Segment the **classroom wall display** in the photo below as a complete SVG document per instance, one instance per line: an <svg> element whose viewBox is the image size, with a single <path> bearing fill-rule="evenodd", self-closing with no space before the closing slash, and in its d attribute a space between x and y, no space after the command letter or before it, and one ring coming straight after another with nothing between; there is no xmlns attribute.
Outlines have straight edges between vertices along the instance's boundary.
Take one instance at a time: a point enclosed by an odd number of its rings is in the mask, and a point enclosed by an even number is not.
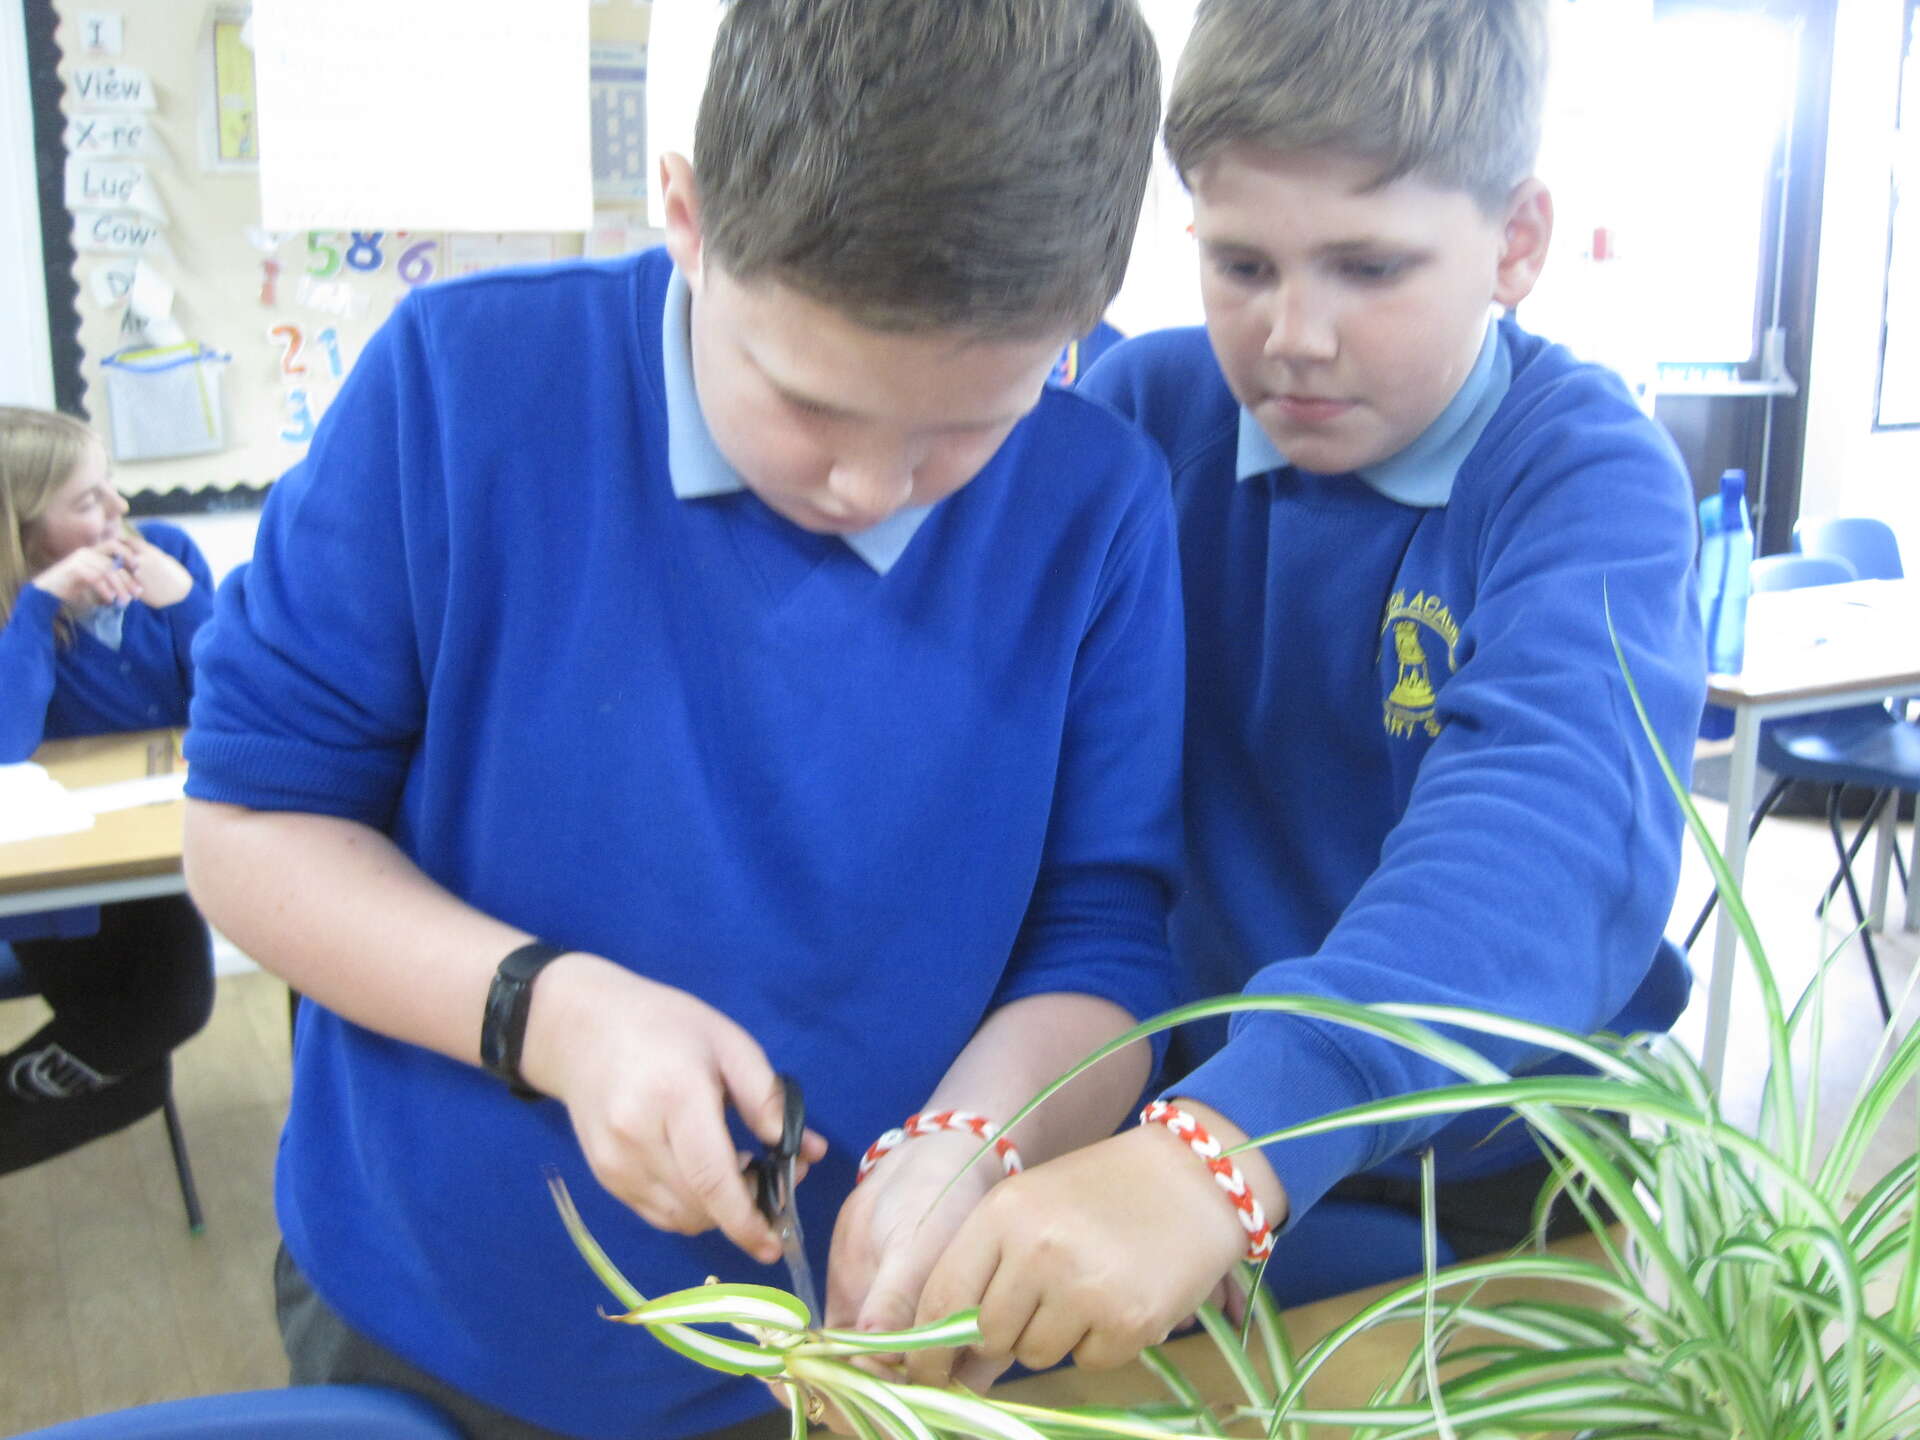
<svg viewBox="0 0 1920 1440"><path fill-rule="evenodd" d="M542 233L478 233L379 226L270 231L261 225L259 161L272 139L256 122L250 6L230 0L28 0L28 20L53 34L59 89L36 85L36 130L48 246L49 307L56 362L78 372L56 388L77 401L115 455L116 481L142 511L195 510L248 502L300 457L364 345L400 299L417 287L503 265L626 252L657 241L643 213L644 92L650 5L629 0L570 0L589 9L593 73L582 75L580 105L593 114L594 220L590 230ZM512 76L444 76L426 53L415 66L419 74L511 94ZM44 114L48 92L57 96L57 114Z"/></svg>

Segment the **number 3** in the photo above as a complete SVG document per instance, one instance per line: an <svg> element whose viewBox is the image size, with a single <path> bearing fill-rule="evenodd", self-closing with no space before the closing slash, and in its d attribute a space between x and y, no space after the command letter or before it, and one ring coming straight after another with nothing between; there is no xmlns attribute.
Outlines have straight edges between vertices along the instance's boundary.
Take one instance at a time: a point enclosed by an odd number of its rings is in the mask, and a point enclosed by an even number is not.
<svg viewBox="0 0 1920 1440"><path fill-rule="evenodd" d="M311 439L315 426L309 405L307 391L303 388L296 387L286 392L286 400L289 424L281 430L279 438L290 443L301 444Z"/></svg>

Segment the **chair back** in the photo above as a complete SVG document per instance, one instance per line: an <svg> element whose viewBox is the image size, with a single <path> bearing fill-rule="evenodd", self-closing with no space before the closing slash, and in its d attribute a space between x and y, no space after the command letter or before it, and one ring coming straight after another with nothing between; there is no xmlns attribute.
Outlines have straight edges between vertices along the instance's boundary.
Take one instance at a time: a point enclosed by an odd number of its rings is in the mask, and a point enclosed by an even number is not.
<svg viewBox="0 0 1920 1440"><path fill-rule="evenodd" d="M1805 518L1796 523L1793 534L1794 551L1809 555L1838 557L1851 563L1859 579L1901 579L1904 575L1898 541L1891 527L1880 519L1864 516Z"/></svg>
<svg viewBox="0 0 1920 1440"><path fill-rule="evenodd" d="M168 1401L101 1414L25 1433L15 1440L342 1440L461 1440L462 1432L442 1410L421 1397L381 1387L357 1385L316 1385L221 1394Z"/></svg>
<svg viewBox="0 0 1920 1440"><path fill-rule="evenodd" d="M29 978L9 944L0 940L0 1001L15 999L38 994L38 988Z"/></svg>
<svg viewBox="0 0 1920 1440"><path fill-rule="evenodd" d="M1859 578L1851 564L1843 559L1827 555L1782 554L1757 558L1752 563L1750 574L1751 590L1755 593L1793 589L1850 582Z"/></svg>

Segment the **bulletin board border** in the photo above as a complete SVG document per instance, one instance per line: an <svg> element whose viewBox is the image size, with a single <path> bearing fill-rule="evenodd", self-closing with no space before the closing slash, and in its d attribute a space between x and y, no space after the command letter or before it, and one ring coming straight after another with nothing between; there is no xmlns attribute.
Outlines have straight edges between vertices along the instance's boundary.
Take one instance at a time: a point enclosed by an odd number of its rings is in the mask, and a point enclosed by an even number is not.
<svg viewBox="0 0 1920 1440"><path fill-rule="evenodd" d="M256 510L262 505L273 481L255 484L242 482L226 487L211 484L204 487L138 491L126 497L130 513L138 518L204 514Z"/></svg>
<svg viewBox="0 0 1920 1440"><path fill-rule="evenodd" d="M46 304L55 407L64 413L89 418L83 402L84 389L76 272L77 254L72 239L72 220L65 203L64 182L65 164L62 59L56 36L59 17L52 0L25 0L24 16Z"/></svg>

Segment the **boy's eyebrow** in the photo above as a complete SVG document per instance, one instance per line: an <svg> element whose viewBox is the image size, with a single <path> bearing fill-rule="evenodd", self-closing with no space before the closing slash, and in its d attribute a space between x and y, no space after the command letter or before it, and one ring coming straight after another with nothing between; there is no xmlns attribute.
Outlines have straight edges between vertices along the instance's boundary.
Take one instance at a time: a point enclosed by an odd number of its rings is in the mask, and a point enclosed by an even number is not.
<svg viewBox="0 0 1920 1440"><path fill-rule="evenodd" d="M755 361L769 387L787 403L837 420L857 420L871 417L865 412L851 409L818 399L777 380ZM1016 424L1028 412L1022 409L1019 413L964 420L938 428L955 431L985 430L996 426Z"/></svg>
<svg viewBox="0 0 1920 1440"><path fill-rule="evenodd" d="M857 413L846 408L820 399L781 383L770 375L766 375L767 382L782 399L797 407L837 418L857 418Z"/></svg>

